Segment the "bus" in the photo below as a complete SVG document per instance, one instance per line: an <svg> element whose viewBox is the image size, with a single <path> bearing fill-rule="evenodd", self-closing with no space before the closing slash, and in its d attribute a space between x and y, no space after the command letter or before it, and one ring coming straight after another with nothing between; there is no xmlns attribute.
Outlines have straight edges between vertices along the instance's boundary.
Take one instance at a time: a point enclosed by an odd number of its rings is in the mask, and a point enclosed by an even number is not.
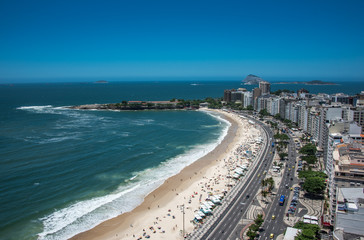
<svg viewBox="0 0 364 240"><path fill-rule="evenodd" d="M283 206L285 200L285 196L283 195L282 194L279 201L279 205L282 206Z"/></svg>

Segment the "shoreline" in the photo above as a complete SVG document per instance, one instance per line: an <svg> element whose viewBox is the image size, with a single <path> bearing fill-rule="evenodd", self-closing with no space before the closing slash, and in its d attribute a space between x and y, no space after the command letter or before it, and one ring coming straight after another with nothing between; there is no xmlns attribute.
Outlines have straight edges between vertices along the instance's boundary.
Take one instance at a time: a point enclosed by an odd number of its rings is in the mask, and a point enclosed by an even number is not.
<svg viewBox="0 0 364 240"><path fill-rule="evenodd" d="M141 204L129 212L124 213L114 218L108 220L87 231L78 234L70 239L140 239L141 237L149 235L151 239L182 239L182 213L180 208L183 203L185 207L185 227L186 233L191 233L195 226L189 221L193 219L194 214L194 210L198 209L199 203L207 197L207 191L218 193L222 193L223 189L228 188L226 175L235 149L238 147L241 140L241 136L247 134L243 130L244 121L248 124L246 120L242 120L234 114L213 110L220 113L223 118L231 123L226 135L220 144L216 146L214 150L184 168L177 174L165 180L163 184L146 196Z"/></svg>

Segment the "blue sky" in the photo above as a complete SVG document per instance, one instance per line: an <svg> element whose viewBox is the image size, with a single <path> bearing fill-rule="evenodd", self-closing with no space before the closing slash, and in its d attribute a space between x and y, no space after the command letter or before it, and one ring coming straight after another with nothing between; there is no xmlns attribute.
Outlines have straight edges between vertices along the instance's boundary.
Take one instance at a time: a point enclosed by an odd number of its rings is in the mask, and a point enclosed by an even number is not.
<svg viewBox="0 0 364 240"><path fill-rule="evenodd" d="M68 78L150 78L166 77L177 78L201 78L242 79L248 74L253 73L266 79L303 77L309 80L316 79L345 78L364 79L364 16L361 12L364 8L364 0L353 1L291 1L227 1L188 1L129 0L109 1L62 1L36 0L32 1L0 0L0 82L11 82L17 79Z"/></svg>

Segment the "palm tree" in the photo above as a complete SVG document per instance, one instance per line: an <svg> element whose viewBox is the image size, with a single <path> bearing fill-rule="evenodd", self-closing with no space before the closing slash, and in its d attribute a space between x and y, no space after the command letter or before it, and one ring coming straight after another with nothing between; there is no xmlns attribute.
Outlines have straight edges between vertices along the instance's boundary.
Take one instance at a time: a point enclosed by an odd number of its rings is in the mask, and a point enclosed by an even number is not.
<svg viewBox="0 0 364 240"><path fill-rule="evenodd" d="M272 177L271 177L267 179L267 184L269 187L269 191L273 190L274 186L274 181Z"/></svg>
<svg viewBox="0 0 364 240"><path fill-rule="evenodd" d="M265 200L267 203L266 199L267 195L268 195L268 191L262 190L261 193L262 196Z"/></svg>
<svg viewBox="0 0 364 240"><path fill-rule="evenodd" d="M264 187L268 185L267 179L262 179L261 182L261 186Z"/></svg>

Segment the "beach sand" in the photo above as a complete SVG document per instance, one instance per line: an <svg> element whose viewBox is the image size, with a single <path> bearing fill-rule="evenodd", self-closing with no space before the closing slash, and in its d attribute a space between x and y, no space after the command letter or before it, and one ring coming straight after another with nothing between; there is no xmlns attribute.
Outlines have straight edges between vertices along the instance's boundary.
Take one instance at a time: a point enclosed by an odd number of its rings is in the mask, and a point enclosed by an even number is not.
<svg viewBox="0 0 364 240"><path fill-rule="evenodd" d="M185 233L191 233L197 225L192 223L195 213L199 208L201 202L205 201L209 192L216 194L221 194L224 190L228 191L233 184L237 181L226 177L228 174L232 174L237 165L245 164L250 165L251 158L244 156L246 150L250 150L253 154L260 150L260 145L255 143L254 140L261 136L260 131L243 119L232 113L219 111L231 124L228 133L222 142L212 151L192 164L186 167L178 174L169 178L158 188L145 197L144 201L140 205L130 212L126 213L102 223L90 230L79 234L70 239L144 239L148 236L152 239L182 239L183 217L181 207L183 204L185 213L184 217Z"/></svg>

